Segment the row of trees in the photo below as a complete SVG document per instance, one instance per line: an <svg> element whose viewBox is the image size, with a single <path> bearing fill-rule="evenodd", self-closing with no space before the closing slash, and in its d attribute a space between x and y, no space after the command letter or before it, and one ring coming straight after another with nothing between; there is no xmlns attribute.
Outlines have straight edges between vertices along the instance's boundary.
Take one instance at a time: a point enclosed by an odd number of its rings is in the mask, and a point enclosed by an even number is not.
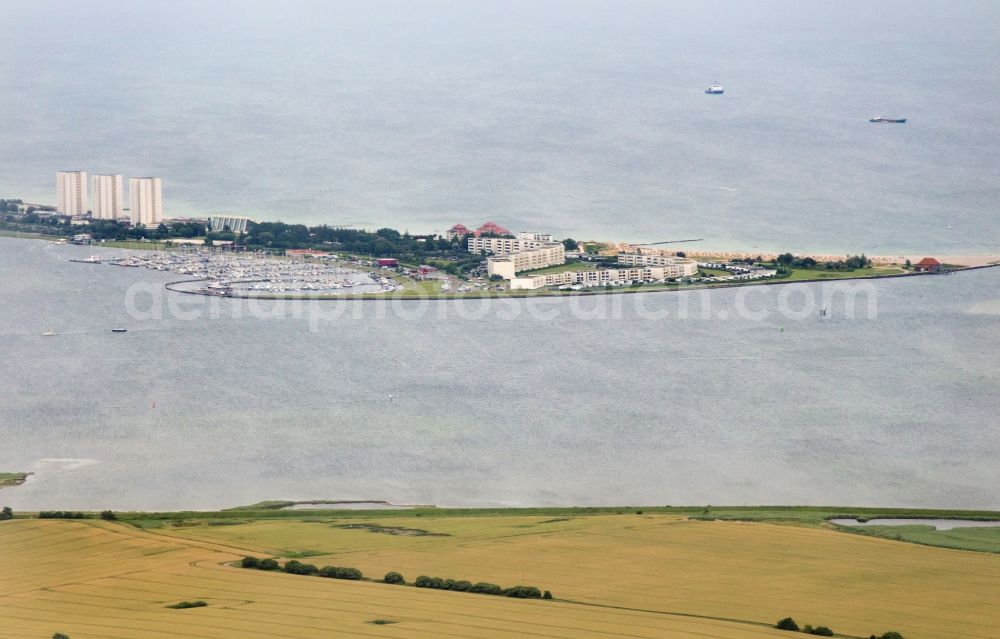
<svg viewBox="0 0 1000 639"><path fill-rule="evenodd" d="M70 236L84 232L90 235L95 240L119 241L147 239L152 240L168 240L172 238L196 238L209 236L206 225L195 222L174 222L169 224L161 223L157 227L133 226L121 224L115 220L92 220L87 226L76 226L65 223L63 218L52 216L39 216L33 212L20 217L9 214L4 216L2 226L7 229L43 233L49 235L57 235ZM225 237L220 234L214 239L234 239L231 233Z"/></svg>
<svg viewBox="0 0 1000 639"><path fill-rule="evenodd" d="M832 630L825 626L814 627L808 624L803 627L805 628L800 628L793 618L788 617L778 621L775 625L776 629L789 631L800 632L813 635L831 637L835 635Z"/></svg>
<svg viewBox="0 0 1000 639"><path fill-rule="evenodd" d="M789 616L778 621L774 627L780 630L799 632L811 635L831 637L835 635L832 630L825 626L820 626L814 627L808 624L801 628L794 619ZM903 639L902 635L895 631L888 631L879 636L871 635L869 639Z"/></svg>
<svg viewBox="0 0 1000 639"><path fill-rule="evenodd" d="M795 268L847 271L871 266L871 260L863 254L859 255L850 256L842 260L820 262L811 257L805 257L799 258L790 253L785 253L778 256L775 261L777 265Z"/></svg>
<svg viewBox="0 0 1000 639"><path fill-rule="evenodd" d="M76 511L40 511L38 517L42 519L83 519L90 517L84 513ZM10 507L4 506L0 512L0 520L7 520L13 518L13 513ZM105 510L100 513L100 518L107 521L116 520L117 518L113 511Z"/></svg>
<svg viewBox="0 0 1000 639"><path fill-rule="evenodd" d="M421 575L414 582L415 587L494 595L499 595L518 598L537 599L553 599L550 591L541 592L537 587L529 586L516 586L504 589L495 584L484 582L474 583L464 580L443 579L436 577L432 577Z"/></svg>
<svg viewBox="0 0 1000 639"><path fill-rule="evenodd" d="M0 213L4 213L9 212L16 213L18 205L23 203L23 201L19 199L0 199Z"/></svg>
<svg viewBox="0 0 1000 639"><path fill-rule="evenodd" d="M553 599L549 591L543 592L532 586L516 586L504 589L495 584L485 582L473 583L469 581L437 578L421 575L413 583L414 587L475 593L532 599ZM292 574L351 580L360 580L364 578L362 572L355 568L328 566L320 568L312 564L303 563L297 560L289 560L282 566L274 559L261 559L251 556L246 556L241 561L242 568L270 571L281 571ZM405 577L397 572L389 572L383 577L383 582L389 584L406 585Z"/></svg>
<svg viewBox="0 0 1000 639"><path fill-rule="evenodd" d="M241 567L269 571L281 570L288 574L292 574L351 580L360 580L364 578L361 571L355 568L328 566L320 568L312 564L308 564L293 560L286 562L282 568L275 559L260 559L250 556L242 558Z"/></svg>

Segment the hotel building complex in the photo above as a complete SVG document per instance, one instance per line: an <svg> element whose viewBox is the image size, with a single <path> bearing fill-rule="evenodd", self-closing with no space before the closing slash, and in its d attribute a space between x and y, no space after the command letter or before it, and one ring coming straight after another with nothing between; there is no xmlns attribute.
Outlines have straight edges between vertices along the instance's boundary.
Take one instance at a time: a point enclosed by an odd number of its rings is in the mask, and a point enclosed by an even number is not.
<svg viewBox="0 0 1000 639"><path fill-rule="evenodd" d="M89 201L88 194L87 173L83 171L59 171L57 175L57 211L62 214L75 216L86 214Z"/></svg>
<svg viewBox="0 0 1000 639"><path fill-rule="evenodd" d="M159 225L162 220L162 207L161 178L130 178L129 182L130 200L130 218L133 225L143 225L147 227Z"/></svg>
<svg viewBox="0 0 1000 639"><path fill-rule="evenodd" d="M114 220L124 215L124 191L122 175L92 175L93 205L91 209L93 219Z"/></svg>
<svg viewBox="0 0 1000 639"><path fill-rule="evenodd" d="M518 272L544 268L565 263L565 249L561 243L548 243L538 247L506 255L487 258L488 275L497 275L509 280L513 279Z"/></svg>
<svg viewBox="0 0 1000 639"><path fill-rule="evenodd" d="M467 250L471 253L485 253L491 255L487 261L488 275L497 275L511 280L517 272L542 268L565 263L565 249L562 243L534 239L535 234L522 234L530 237L518 238L488 237L469 237Z"/></svg>
<svg viewBox="0 0 1000 639"><path fill-rule="evenodd" d="M629 266L642 266L671 267L682 265L691 270L678 276L687 276L694 275L697 271L697 264L691 260L673 255L657 254L629 253L620 253L617 257L618 264Z"/></svg>
<svg viewBox="0 0 1000 639"><path fill-rule="evenodd" d="M500 256L541 248L555 242L524 238L484 237L469 237L467 245L469 253L484 253Z"/></svg>

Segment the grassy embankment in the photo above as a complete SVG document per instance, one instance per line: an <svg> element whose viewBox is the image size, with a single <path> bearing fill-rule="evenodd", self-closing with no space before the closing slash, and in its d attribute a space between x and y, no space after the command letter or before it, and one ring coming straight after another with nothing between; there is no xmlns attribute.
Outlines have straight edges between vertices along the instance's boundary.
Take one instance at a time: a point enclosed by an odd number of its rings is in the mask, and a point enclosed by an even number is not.
<svg viewBox="0 0 1000 639"><path fill-rule="evenodd" d="M0 488L20 485L25 482L27 478L31 473L19 472L0 472Z"/></svg>
<svg viewBox="0 0 1000 639"><path fill-rule="evenodd" d="M117 248L135 250L166 250L170 248L179 248L183 245L175 245L168 246L166 242L154 241L144 242L131 240L133 241L107 241L102 244L95 244L94 246L105 248Z"/></svg>
<svg viewBox="0 0 1000 639"><path fill-rule="evenodd" d="M823 281L837 279L860 278L870 278L903 274L909 272L902 268L891 266L876 266L845 271L840 271L817 269L808 269L792 268L790 275L774 278L783 281Z"/></svg>
<svg viewBox="0 0 1000 639"><path fill-rule="evenodd" d="M67 239L62 236L45 235L45 234L30 232L14 231L6 229L0 229L0 237L8 237L26 239L37 239L48 240Z"/></svg>
<svg viewBox="0 0 1000 639"><path fill-rule="evenodd" d="M789 637L768 627L781 617L832 628L843 637L862 637L897 629L907 639L941 637L988 638L1000 624L995 594L1000 588L1000 555L955 551L837 532L822 522L828 516L922 515L994 517L998 514L845 508L709 508L642 508L572 509L361 511L281 511L265 503L252 509L205 513L124 514L126 522L27 520L0 522L0 627L16 628L11 638L46 636L58 631L73 637L295 637L332 636L481 637L726 637ZM399 570L411 583L419 574L508 585L527 584L553 591L556 601L512 601L505 598L261 572L226 565L247 553L359 568L370 578ZM196 610L169 610L163 606L190 599L209 604ZM397 623L376 627L376 618ZM688 516L721 518L709 522Z"/></svg>

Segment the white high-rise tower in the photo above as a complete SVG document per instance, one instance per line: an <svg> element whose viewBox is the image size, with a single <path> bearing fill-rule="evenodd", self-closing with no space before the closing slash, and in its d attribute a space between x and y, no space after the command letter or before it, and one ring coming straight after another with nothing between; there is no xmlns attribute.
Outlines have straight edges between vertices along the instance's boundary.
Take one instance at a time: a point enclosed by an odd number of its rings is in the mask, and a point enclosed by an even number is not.
<svg viewBox="0 0 1000 639"><path fill-rule="evenodd" d="M93 202L92 213L94 219L101 219L112 220L122 216L124 208L123 175L93 175L92 180Z"/></svg>
<svg viewBox="0 0 1000 639"><path fill-rule="evenodd" d="M87 210L87 206L89 202L87 186L87 173L83 171L59 171L57 175L57 211L67 215L83 215Z"/></svg>
<svg viewBox="0 0 1000 639"><path fill-rule="evenodd" d="M162 209L161 178L147 177L149 178L130 178L129 182L130 200L130 210L131 224L136 225L142 224L147 227L158 226L162 220Z"/></svg>

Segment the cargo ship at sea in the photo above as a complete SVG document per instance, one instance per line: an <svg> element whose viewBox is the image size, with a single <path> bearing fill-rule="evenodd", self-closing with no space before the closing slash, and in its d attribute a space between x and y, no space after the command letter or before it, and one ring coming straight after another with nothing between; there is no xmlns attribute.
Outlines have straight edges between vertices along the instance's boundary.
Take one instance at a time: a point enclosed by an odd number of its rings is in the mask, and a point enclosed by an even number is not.
<svg viewBox="0 0 1000 639"><path fill-rule="evenodd" d="M874 123L889 123L902 124L907 122L906 118L897 119L887 118L879 116L870 118L869 122Z"/></svg>

